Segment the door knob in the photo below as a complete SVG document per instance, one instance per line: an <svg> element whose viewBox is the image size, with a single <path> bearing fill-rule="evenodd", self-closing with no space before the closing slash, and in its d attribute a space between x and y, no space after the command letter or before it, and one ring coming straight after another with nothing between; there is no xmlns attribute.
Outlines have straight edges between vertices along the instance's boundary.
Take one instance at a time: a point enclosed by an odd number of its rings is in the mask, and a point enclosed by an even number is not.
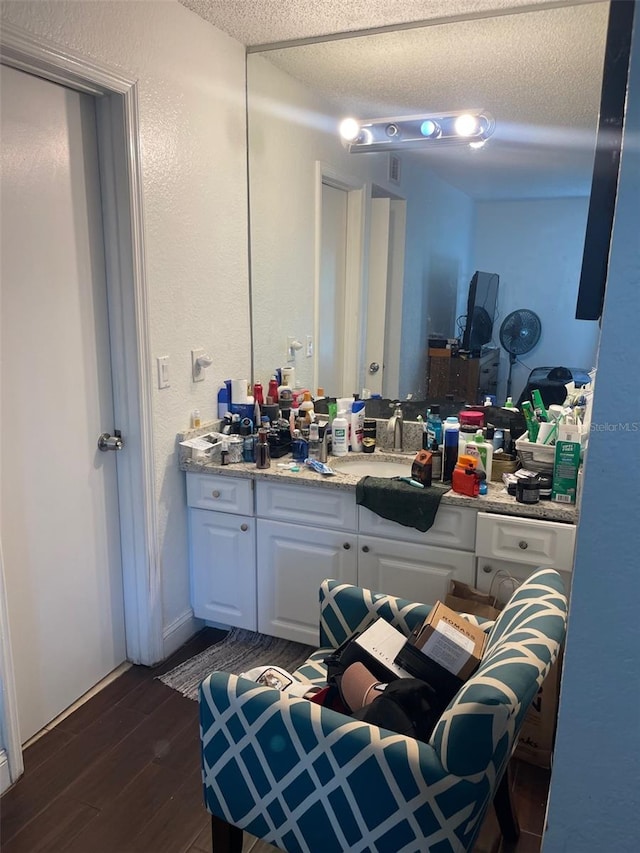
<svg viewBox="0 0 640 853"><path fill-rule="evenodd" d="M111 451L118 451L122 449L124 445L124 441L119 430L114 430L114 435L112 436L106 432L101 434L98 439L98 447L101 452Z"/></svg>
<svg viewBox="0 0 640 853"><path fill-rule="evenodd" d="M369 373L374 374L378 372L380 368L380 367L379 363L375 362L371 362L369 366Z"/></svg>

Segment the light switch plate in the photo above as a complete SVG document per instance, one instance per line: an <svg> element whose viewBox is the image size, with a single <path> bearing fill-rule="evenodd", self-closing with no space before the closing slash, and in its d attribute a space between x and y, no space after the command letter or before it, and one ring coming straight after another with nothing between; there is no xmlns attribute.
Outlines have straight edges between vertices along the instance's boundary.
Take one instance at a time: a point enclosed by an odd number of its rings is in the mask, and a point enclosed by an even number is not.
<svg viewBox="0 0 640 853"><path fill-rule="evenodd" d="M169 356L162 356L157 358L158 384L158 388L162 389L170 387L169 376Z"/></svg>

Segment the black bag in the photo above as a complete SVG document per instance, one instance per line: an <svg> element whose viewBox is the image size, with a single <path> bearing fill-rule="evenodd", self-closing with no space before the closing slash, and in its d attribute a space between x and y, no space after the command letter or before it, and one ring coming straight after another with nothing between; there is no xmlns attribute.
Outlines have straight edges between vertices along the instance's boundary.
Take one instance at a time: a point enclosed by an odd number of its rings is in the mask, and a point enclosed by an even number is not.
<svg viewBox="0 0 640 853"><path fill-rule="evenodd" d="M443 709L433 688L425 682L414 678L400 678L388 684L385 690L375 700L352 714L354 718L422 741L427 742L441 715Z"/></svg>

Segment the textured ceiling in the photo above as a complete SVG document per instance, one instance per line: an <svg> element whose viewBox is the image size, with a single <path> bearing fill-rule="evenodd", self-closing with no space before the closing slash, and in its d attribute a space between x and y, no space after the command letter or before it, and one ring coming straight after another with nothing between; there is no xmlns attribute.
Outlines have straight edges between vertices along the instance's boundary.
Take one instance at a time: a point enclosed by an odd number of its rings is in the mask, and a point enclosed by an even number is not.
<svg viewBox="0 0 640 853"><path fill-rule="evenodd" d="M251 46L396 25L406 23L446 18L466 17L503 12L507 10L559 5L558 0L179 0L182 4L215 26L246 45Z"/></svg>
<svg viewBox="0 0 640 853"><path fill-rule="evenodd" d="M237 0L179 0L186 6L246 45L265 45L316 37L316 42L294 44L248 56L249 105L252 109L252 66L261 56L321 95L340 114L368 118L481 108L491 113L497 122L494 135L484 148L474 151L465 146L422 155L443 179L477 198L517 198L587 195L590 189L609 3L602 0L574 3L522 0ZM349 32L388 26L391 30L329 40L318 38L329 33ZM429 19L427 26L392 29L393 25Z"/></svg>

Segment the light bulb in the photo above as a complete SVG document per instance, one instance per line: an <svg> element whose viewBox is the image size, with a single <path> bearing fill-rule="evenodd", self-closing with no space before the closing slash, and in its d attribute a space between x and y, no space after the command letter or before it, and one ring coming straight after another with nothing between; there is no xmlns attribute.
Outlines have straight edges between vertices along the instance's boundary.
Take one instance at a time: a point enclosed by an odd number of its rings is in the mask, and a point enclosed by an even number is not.
<svg viewBox="0 0 640 853"><path fill-rule="evenodd" d="M454 124L455 132L461 136L471 136L477 132L479 124L477 118L469 114L465 114L457 117Z"/></svg>
<svg viewBox="0 0 640 853"><path fill-rule="evenodd" d="M339 132L342 138L347 141L352 142L356 140L360 133L360 126L357 120L350 118L346 118L340 123Z"/></svg>
<svg viewBox="0 0 640 853"><path fill-rule="evenodd" d="M437 124L433 120L427 119L421 123L420 128L420 132L422 136L427 137L432 137L437 133L439 129Z"/></svg>

